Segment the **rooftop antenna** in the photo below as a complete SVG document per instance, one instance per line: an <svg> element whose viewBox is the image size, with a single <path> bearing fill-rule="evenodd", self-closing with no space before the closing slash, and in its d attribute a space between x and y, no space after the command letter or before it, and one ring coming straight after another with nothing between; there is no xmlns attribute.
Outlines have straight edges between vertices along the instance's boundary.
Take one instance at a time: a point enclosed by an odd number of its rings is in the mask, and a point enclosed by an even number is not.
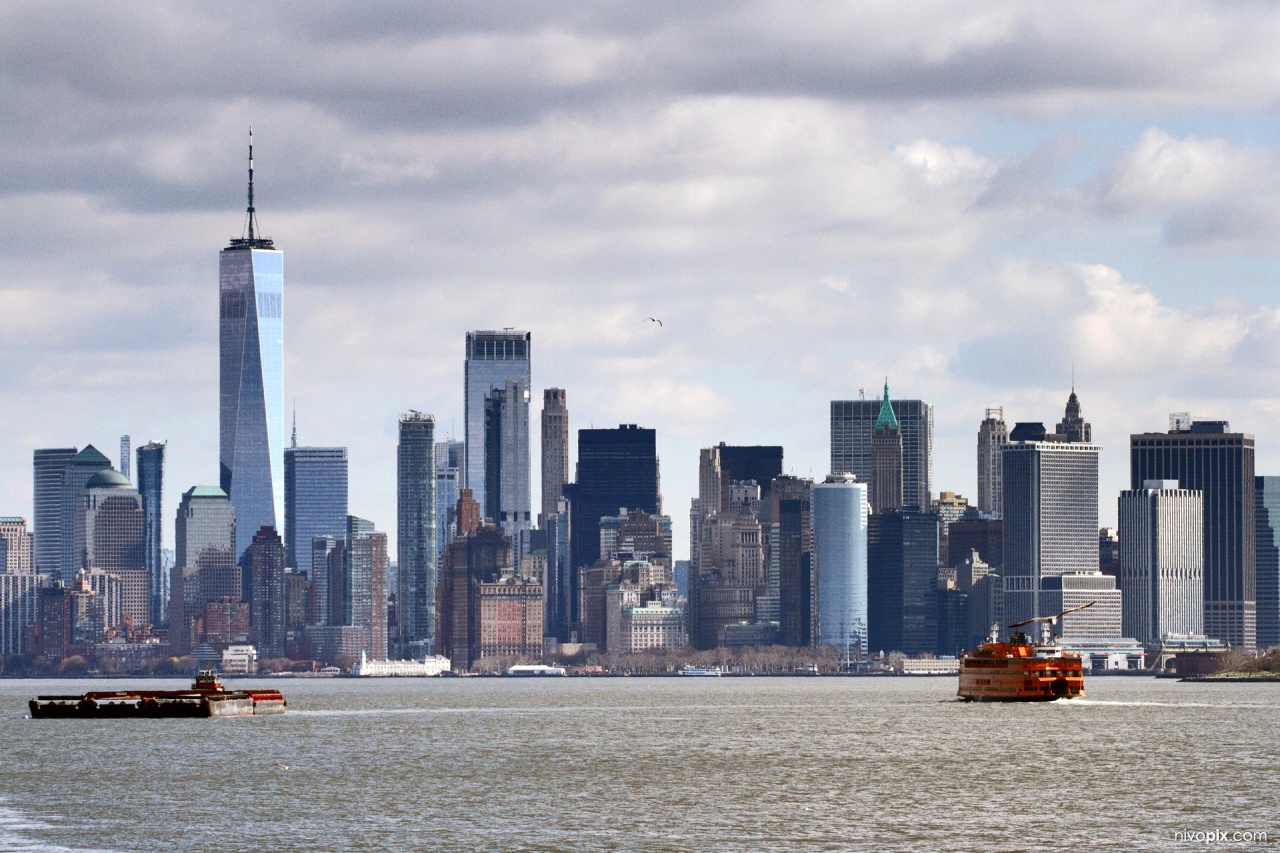
<svg viewBox="0 0 1280 853"><path fill-rule="evenodd" d="M249 130L249 155L247 204L248 222L248 237L251 241L255 239L256 215L254 204L254 191L253 180L254 176L253 155L253 143L252 126Z"/></svg>
<svg viewBox="0 0 1280 853"><path fill-rule="evenodd" d="M256 211L254 201L254 176L252 127L249 131L249 158L247 200L247 236L240 238L233 238L230 248L274 249L273 241L269 238L261 236L256 219Z"/></svg>
<svg viewBox="0 0 1280 853"><path fill-rule="evenodd" d="M296 407L296 398L294 398L293 405L292 428L292 438L291 447L297 449L297 430Z"/></svg>

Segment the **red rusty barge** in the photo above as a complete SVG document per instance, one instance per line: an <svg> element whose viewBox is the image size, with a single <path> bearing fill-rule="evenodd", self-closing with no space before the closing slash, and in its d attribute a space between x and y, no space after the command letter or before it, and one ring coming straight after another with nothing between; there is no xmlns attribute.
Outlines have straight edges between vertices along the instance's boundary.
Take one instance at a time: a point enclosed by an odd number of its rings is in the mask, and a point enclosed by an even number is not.
<svg viewBox="0 0 1280 853"><path fill-rule="evenodd" d="M33 719L48 718L75 718L98 719L121 718L201 718L284 714L287 702L280 692L274 689L227 690L211 671L200 671L189 690L164 691L148 690L87 692L81 696L38 696L29 700L30 715Z"/></svg>

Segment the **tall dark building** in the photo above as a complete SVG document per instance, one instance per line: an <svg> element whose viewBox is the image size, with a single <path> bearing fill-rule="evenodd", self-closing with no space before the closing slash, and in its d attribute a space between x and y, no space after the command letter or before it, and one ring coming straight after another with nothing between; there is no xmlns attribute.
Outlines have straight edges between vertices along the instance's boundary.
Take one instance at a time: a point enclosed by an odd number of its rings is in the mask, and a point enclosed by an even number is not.
<svg viewBox="0 0 1280 853"><path fill-rule="evenodd" d="M978 552L982 560L991 566L998 567L1003 566L1003 520L979 517L975 513L954 521L948 526L946 564L952 566L958 565L974 551Z"/></svg>
<svg viewBox="0 0 1280 853"><path fill-rule="evenodd" d="M1202 490L1204 503L1204 628L1206 635L1240 647L1253 648L1257 642L1255 448L1253 435L1229 432L1225 421L1196 421L1189 424L1179 423L1169 432L1131 435L1131 488L1140 489L1146 480L1177 480L1182 489Z"/></svg>
<svg viewBox="0 0 1280 853"><path fill-rule="evenodd" d="M927 512L933 495L933 406L920 400L892 399L891 406L899 425L902 448L902 479L903 505ZM832 473L853 473L863 482L873 484L873 437L883 404L882 400L833 400L831 404L830 451Z"/></svg>
<svg viewBox="0 0 1280 853"><path fill-rule="evenodd" d="M558 388L545 389L541 419L541 504L538 526L543 529L547 519L556 514L558 502L562 499L564 485L568 482L569 460L568 448L569 424L565 390Z"/></svg>
<svg viewBox="0 0 1280 853"><path fill-rule="evenodd" d="M910 511L869 516L867 563L868 648L872 656L879 651L900 651L907 654L934 653L938 645L938 612L937 595L939 518L936 514Z"/></svg>
<svg viewBox="0 0 1280 853"><path fill-rule="evenodd" d="M272 527L262 527L253 537L245 555L243 571L247 578L250 594L250 638L262 660L284 657L285 652L286 611L285 592L285 548L277 532Z"/></svg>
<svg viewBox="0 0 1280 853"><path fill-rule="evenodd" d="M775 558L778 568L780 643L787 646L804 647L812 644L813 605L811 497L813 484L811 480L788 476L774 478L771 489L771 499L776 508L772 513L777 530L777 552Z"/></svg>
<svg viewBox="0 0 1280 853"><path fill-rule="evenodd" d="M886 379L881 408L874 426L872 442L870 491L872 511L876 513L891 513L904 506L903 469L903 442L900 424L894 412L889 396L888 383Z"/></svg>
<svg viewBox="0 0 1280 853"><path fill-rule="evenodd" d="M1280 476L1256 476L1255 481L1256 509L1256 591L1257 613L1257 647L1263 649L1280 646Z"/></svg>
<svg viewBox="0 0 1280 853"><path fill-rule="evenodd" d="M167 621L169 594L169 573L164 570L161 552L162 540L162 506L164 459L166 443L153 441L137 448L137 486L142 501L145 568L149 578L151 594L151 623L159 626Z"/></svg>
<svg viewBox="0 0 1280 853"><path fill-rule="evenodd" d="M722 489L727 498L729 483L753 481L761 488L761 506L766 505L773 481L782 475L783 465L783 446L735 446L722 443L717 447L722 478Z"/></svg>
<svg viewBox="0 0 1280 853"><path fill-rule="evenodd" d="M67 465L78 454L78 448L36 449L33 455L33 481L34 485L33 516L34 529L32 562L35 573L56 574L60 571L63 533L63 487Z"/></svg>
<svg viewBox="0 0 1280 853"><path fill-rule="evenodd" d="M284 537L287 564L291 569L309 570L311 544L316 536L341 536L344 532L348 510L348 452L346 447L299 447L295 444L284 451L285 522Z"/></svg>
<svg viewBox="0 0 1280 853"><path fill-rule="evenodd" d="M565 492L571 503L570 522L571 582L573 586L568 604L570 624L578 622L578 569L597 562L600 552L600 518L616 516L622 508L660 515L659 472L656 445L656 431L631 424L612 429L579 429L577 476L576 483L566 485Z"/></svg>
<svg viewBox="0 0 1280 853"><path fill-rule="evenodd" d="M448 546L441 562L439 587L436 598L438 618L437 648L439 653L449 658L455 668L467 669L479 657L480 635L480 615L478 605L480 584L496 580L504 567L508 566L509 540L496 527L486 524L459 536Z"/></svg>

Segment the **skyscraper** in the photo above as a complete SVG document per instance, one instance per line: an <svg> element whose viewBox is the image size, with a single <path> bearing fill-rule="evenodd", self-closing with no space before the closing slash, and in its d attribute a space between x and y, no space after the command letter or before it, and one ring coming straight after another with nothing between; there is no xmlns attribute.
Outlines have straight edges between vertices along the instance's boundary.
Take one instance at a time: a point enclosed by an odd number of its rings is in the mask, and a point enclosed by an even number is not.
<svg viewBox="0 0 1280 853"><path fill-rule="evenodd" d="M812 642L812 623L814 598L812 566L812 521L811 500L813 480L781 475L774 479L771 489L771 500L776 508L771 513L777 534L775 545L770 548L770 560L777 565L780 644L796 647L810 646Z"/></svg>
<svg viewBox="0 0 1280 853"><path fill-rule="evenodd" d="M78 549L75 534L77 516L82 510L85 485L100 471L112 470L109 460L92 445L88 445L69 461L64 470L61 501L60 550L61 555L57 575L68 587L74 580L75 574L83 565L83 552Z"/></svg>
<svg viewBox="0 0 1280 853"><path fill-rule="evenodd" d="M246 236L234 239L220 253L220 483L237 510L237 558L248 547L255 533L263 526L276 528L284 513L283 281L283 253L258 232L254 200L252 138L250 134L248 201Z"/></svg>
<svg viewBox="0 0 1280 853"><path fill-rule="evenodd" d="M286 565L293 569L308 570L310 566L311 543L315 537L323 535L340 536L344 533L348 511L348 452L346 447L293 447L286 448L284 456L285 512L284 544L286 551Z"/></svg>
<svg viewBox="0 0 1280 853"><path fill-rule="evenodd" d="M1146 480L1177 480L1182 488L1202 491L1204 503L1204 634L1235 646L1254 648L1256 641L1256 547L1255 448L1253 435L1229 432L1225 421L1195 421L1188 424L1174 423L1171 432L1131 435L1131 487L1138 490Z"/></svg>
<svg viewBox="0 0 1280 853"><path fill-rule="evenodd" d="M120 438L120 473L127 479L131 479L130 465L131 449L131 437L123 434Z"/></svg>
<svg viewBox="0 0 1280 853"><path fill-rule="evenodd" d="M890 401L888 383L886 378L881 405L874 427L872 437L871 472L870 484L871 490L871 504L873 512L880 514L893 512L904 506L903 467L903 442L900 425ZM913 494L913 507L916 498Z"/></svg>
<svg viewBox="0 0 1280 853"><path fill-rule="evenodd" d="M576 624L579 617L579 588L578 569L597 561L600 553L600 518L617 515L622 508L660 515L661 503L655 430L631 424L612 429L579 429L577 481L564 489L570 501L571 595L568 603L570 623Z"/></svg>
<svg viewBox="0 0 1280 853"><path fill-rule="evenodd" d="M435 596L438 579L437 476L436 462L435 421L433 416L412 411L400 416L397 454L398 548L397 605L398 653L402 656L433 653L435 634Z"/></svg>
<svg viewBox="0 0 1280 853"><path fill-rule="evenodd" d="M77 454L78 448L72 448L36 449L33 455L33 521L34 525L33 558L33 569L39 573L58 574L61 566L63 489L66 467Z"/></svg>
<svg viewBox="0 0 1280 853"><path fill-rule="evenodd" d="M1002 450L1009 440L1002 408L987 408L978 432L977 449L977 508L991 517L998 519L1003 517Z"/></svg>
<svg viewBox="0 0 1280 853"><path fill-rule="evenodd" d="M388 641L387 614L387 548L386 533L375 530L371 521L349 516L347 530L343 606L344 624L359 627L364 631L365 649L370 660L387 660Z"/></svg>
<svg viewBox="0 0 1280 853"><path fill-rule="evenodd" d="M1280 645L1280 476L1256 476L1255 480L1256 556L1257 647L1262 650Z"/></svg>
<svg viewBox="0 0 1280 853"><path fill-rule="evenodd" d="M250 640L257 648L260 658L265 659L284 657L286 621L285 602L285 548L277 532L273 528L263 527L254 536L244 562L244 571L249 574L248 586L250 590Z"/></svg>
<svg viewBox="0 0 1280 853"><path fill-rule="evenodd" d="M463 459L463 441L447 440L436 443L436 489L435 493L436 519L436 561L437 567L446 547L457 534L457 502L460 494Z"/></svg>
<svg viewBox="0 0 1280 853"><path fill-rule="evenodd" d="M77 570L98 569L119 577L122 585L122 613L135 629L151 624L151 589L145 561L142 498L123 475L109 468L97 472L85 485L72 524L74 552L81 557Z"/></svg>
<svg viewBox="0 0 1280 853"><path fill-rule="evenodd" d="M922 400L891 400L891 407L898 422L902 445L902 479L903 505L926 512L933 493L933 407ZM883 400L860 400L831 401L831 466L834 473L854 473L862 483L871 484L873 477L872 447L876 423L883 407Z"/></svg>
<svg viewBox="0 0 1280 853"><path fill-rule="evenodd" d="M1122 491L1119 498L1120 559L1118 585L1122 593L1122 633L1143 643L1159 641L1165 634L1203 634L1203 495L1197 491L1181 489L1176 481L1147 481L1139 489Z"/></svg>
<svg viewBox="0 0 1280 853"><path fill-rule="evenodd" d="M137 449L137 487L142 499L145 567L148 575L151 592L151 620L154 625L164 624L168 620L169 577L162 560L162 509L164 456L167 443L151 441Z"/></svg>
<svg viewBox="0 0 1280 853"><path fill-rule="evenodd" d="M908 654L933 653L938 645L938 615L937 590L939 543L939 520L937 514L903 510L885 514L873 513L868 520L867 577L868 646L871 653L897 651Z"/></svg>
<svg viewBox="0 0 1280 853"><path fill-rule="evenodd" d="M541 507L538 522L539 528L543 528L547 519L556 513L559 500L563 497L563 487L568 482L569 466L568 442L569 436L565 389L551 388L544 390L543 408L541 418Z"/></svg>
<svg viewBox="0 0 1280 853"><path fill-rule="evenodd" d="M464 366L464 421L465 435L463 487L471 489L483 512L487 512L489 505L486 498L486 402L494 388L504 388L509 380L520 382L526 390L530 387L530 365L531 333L523 331L468 331L466 338L466 356ZM522 459L509 460L508 465L522 466L527 475L529 467L527 441Z"/></svg>
<svg viewBox="0 0 1280 853"><path fill-rule="evenodd" d="M0 517L0 573L15 574L32 574L32 537L27 529L26 520L21 517Z"/></svg>
<svg viewBox="0 0 1280 853"><path fill-rule="evenodd" d="M835 473L827 477L823 483L815 485L812 492L813 556L818 584L818 644L840 647L845 658L856 661L866 657L868 646L867 554L869 505L866 485L850 473Z"/></svg>
<svg viewBox="0 0 1280 853"><path fill-rule="evenodd" d="M1098 572L1098 470L1100 447L1089 443L1063 441L1059 435L1048 435L1041 423L1021 423L1016 426L1003 450L1004 514L1002 536L1006 621L1015 622L1057 612L1047 612L1041 600L1045 581L1068 573ZM1061 594L1047 597L1060 602Z"/></svg>
<svg viewBox="0 0 1280 853"><path fill-rule="evenodd" d="M192 648L192 621L205 604L226 597L239 601L242 577L235 558L236 524L234 510L228 497L219 487L196 486L184 493L177 512L175 531L175 562L171 572L170 595L170 643L175 654L184 654Z"/></svg>
<svg viewBox="0 0 1280 853"><path fill-rule="evenodd" d="M518 565L520 556L528 552L528 532L531 526L528 417L530 395L527 385L517 380L507 380L502 387L492 389L486 402L485 421L485 517L495 523L511 541L513 565Z"/></svg>

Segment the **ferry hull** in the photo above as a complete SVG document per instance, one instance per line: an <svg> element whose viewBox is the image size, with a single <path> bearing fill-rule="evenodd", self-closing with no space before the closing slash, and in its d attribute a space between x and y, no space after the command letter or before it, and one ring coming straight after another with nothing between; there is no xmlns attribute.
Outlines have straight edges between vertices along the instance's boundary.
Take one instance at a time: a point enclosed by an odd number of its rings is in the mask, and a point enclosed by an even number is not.
<svg viewBox="0 0 1280 853"><path fill-rule="evenodd" d="M1059 699L1084 697L1083 676L1058 674L1046 675L1022 671L1012 668L999 673L989 670L967 671L962 668L957 696L967 701L1023 702L1052 701Z"/></svg>

